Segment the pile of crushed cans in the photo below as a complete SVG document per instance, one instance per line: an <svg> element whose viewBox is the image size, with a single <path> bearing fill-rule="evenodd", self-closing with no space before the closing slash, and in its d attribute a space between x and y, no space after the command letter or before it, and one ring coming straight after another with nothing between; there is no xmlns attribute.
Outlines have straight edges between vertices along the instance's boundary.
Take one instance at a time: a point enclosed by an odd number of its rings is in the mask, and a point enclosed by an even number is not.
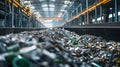
<svg viewBox="0 0 120 67"><path fill-rule="evenodd" d="M120 42L112 41L107 41L101 37L99 37L92 35L79 35L74 32L70 32L70 31L59 28L54 28L50 29L33 31L25 31L20 33L14 34L12 33L4 36L0 36L0 67L120 67Z"/></svg>

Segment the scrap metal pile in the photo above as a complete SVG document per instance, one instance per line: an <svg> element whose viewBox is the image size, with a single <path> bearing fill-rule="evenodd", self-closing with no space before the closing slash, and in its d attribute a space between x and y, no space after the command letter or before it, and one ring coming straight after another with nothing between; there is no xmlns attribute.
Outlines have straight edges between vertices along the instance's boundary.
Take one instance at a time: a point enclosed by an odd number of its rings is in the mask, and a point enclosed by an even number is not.
<svg viewBox="0 0 120 67"><path fill-rule="evenodd" d="M111 41L107 41L105 40L101 37L99 37L91 35L81 35L81 36L73 32L68 31L63 29L55 29L55 28L53 29L42 30L36 31L31 31L29 32L27 31L15 34L9 34L4 36L0 36L0 67L120 67L120 42Z"/></svg>

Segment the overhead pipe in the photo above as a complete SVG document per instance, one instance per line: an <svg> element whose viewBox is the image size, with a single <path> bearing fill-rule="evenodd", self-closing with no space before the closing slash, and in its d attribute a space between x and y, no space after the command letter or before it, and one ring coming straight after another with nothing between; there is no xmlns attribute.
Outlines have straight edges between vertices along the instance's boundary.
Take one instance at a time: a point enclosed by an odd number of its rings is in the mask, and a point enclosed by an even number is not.
<svg viewBox="0 0 120 67"><path fill-rule="evenodd" d="M96 10L94 9L102 4L105 4L111 1L112 0L100 0L100 2L92 5L93 6L91 6L87 8L83 11L78 14L79 15L74 16L70 19L63 23L61 26L65 25L67 23L71 22L71 21L76 19L77 18L78 18L82 15L87 14L85 13L90 12L94 10Z"/></svg>

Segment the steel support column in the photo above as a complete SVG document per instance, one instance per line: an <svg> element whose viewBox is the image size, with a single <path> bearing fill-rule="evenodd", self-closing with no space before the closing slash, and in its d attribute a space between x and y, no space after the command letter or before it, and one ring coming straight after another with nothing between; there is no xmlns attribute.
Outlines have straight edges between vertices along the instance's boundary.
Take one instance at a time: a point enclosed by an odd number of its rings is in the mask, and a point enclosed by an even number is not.
<svg viewBox="0 0 120 67"><path fill-rule="evenodd" d="M86 24L89 24L89 11L87 11L86 20ZM88 0L86 0L86 6L87 10L89 6L88 4Z"/></svg>
<svg viewBox="0 0 120 67"><path fill-rule="evenodd" d="M103 17L102 12L102 5L100 5L100 14L101 22L99 23L103 23L103 22L102 15Z"/></svg>
<svg viewBox="0 0 120 67"><path fill-rule="evenodd" d="M21 27L21 8L19 6L18 9L19 11L18 12L19 16L18 14L19 17L18 20L19 18L18 23L18 27Z"/></svg>
<svg viewBox="0 0 120 67"><path fill-rule="evenodd" d="M118 0L115 0L115 22L118 22Z"/></svg>
<svg viewBox="0 0 120 67"><path fill-rule="evenodd" d="M12 28L14 28L14 0L12 0L12 6L11 4L12 8Z"/></svg>
<svg viewBox="0 0 120 67"><path fill-rule="evenodd" d="M4 20L6 21L4 23L6 28L7 24L7 1L5 0L5 13L4 11L5 16Z"/></svg>
<svg viewBox="0 0 120 67"><path fill-rule="evenodd" d="M97 23L97 8L95 8L95 23Z"/></svg>

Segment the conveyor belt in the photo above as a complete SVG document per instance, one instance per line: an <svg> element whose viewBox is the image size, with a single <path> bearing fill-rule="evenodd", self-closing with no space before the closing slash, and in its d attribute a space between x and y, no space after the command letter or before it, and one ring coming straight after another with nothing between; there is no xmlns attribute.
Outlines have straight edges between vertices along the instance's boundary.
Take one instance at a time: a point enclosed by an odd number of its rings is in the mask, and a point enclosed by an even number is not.
<svg viewBox="0 0 120 67"><path fill-rule="evenodd" d="M100 36L107 40L111 40L120 41L120 37L119 39L120 35L120 28L106 28L108 27L104 28L93 28L92 26L88 26L88 28L84 26L82 27L78 27L64 28L67 30L75 32L80 35L88 34L98 36ZM37 30L46 29L44 28L37 28L39 29L31 28L0 28L0 35L5 35L11 33L19 33L24 31L28 31Z"/></svg>
<svg viewBox="0 0 120 67"><path fill-rule="evenodd" d="M75 32L80 35L88 34L98 36L100 36L107 40L111 40L120 41L120 37L119 39L120 35L120 28L64 28L67 30Z"/></svg>

